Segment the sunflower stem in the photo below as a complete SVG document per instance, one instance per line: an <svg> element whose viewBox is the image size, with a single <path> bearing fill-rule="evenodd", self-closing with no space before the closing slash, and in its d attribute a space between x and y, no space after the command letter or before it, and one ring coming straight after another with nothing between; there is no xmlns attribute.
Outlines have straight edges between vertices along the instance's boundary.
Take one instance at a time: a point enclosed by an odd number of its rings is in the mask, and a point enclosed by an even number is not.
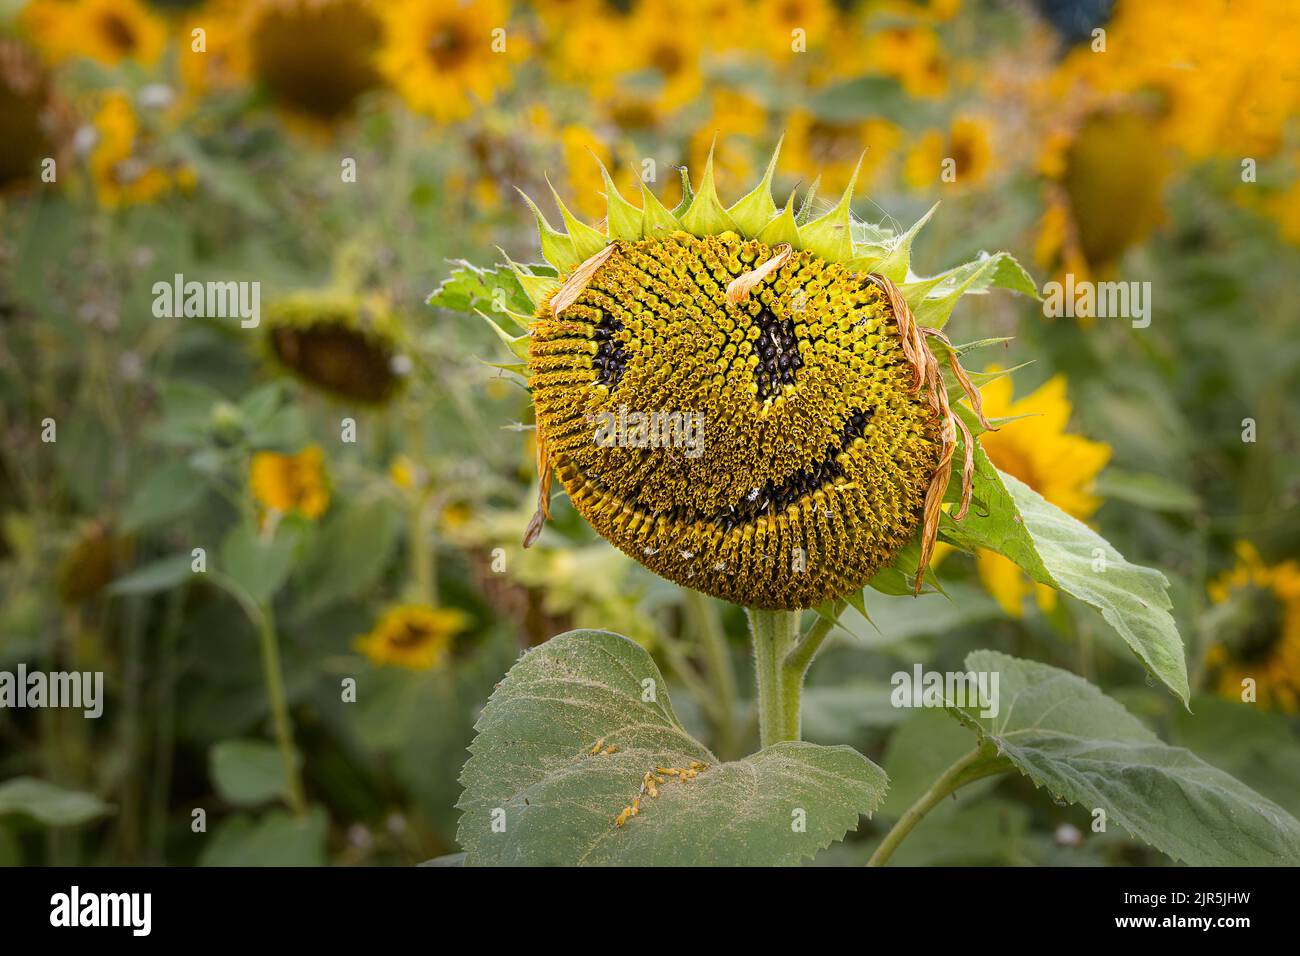
<svg viewBox="0 0 1300 956"><path fill-rule="evenodd" d="M1007 761L993 759L980 748L976 748L952 764L917 801L910 806L892 827L865 865L879 868L887 863L901 843L930 810L961 787L983 777L1007 770Z"/></svg>
<svg viewBox="0 0 1300 956"><path fill-rule="evenodd" d="M798 612L749 608L748 613L754 653L757 684L760 744L764 748L783 741L800 739L800 699L801 681L790 686L784 679L784 661L795 641L799 618Z"/></svg>

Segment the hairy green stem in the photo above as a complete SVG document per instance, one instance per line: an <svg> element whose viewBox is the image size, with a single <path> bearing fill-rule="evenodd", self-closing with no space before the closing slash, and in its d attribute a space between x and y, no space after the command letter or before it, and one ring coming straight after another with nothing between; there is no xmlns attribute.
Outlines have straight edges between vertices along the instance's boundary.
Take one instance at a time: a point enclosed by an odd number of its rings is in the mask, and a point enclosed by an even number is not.
<svg viewBox="0 0 1300 956"><path fill-rule="evenodd" d="M1006 765L989 759L978 747L950 766L921 797L917 799L897 821L868 861L867 866L878 867L887 863L899 845L931 809L960 787L977 779L1006 770Z"/></svg>
<svg viewBox="0 0 1300 956"><path fill-rule="evenodd" d="M289 714L281 661L273 615L269 604L257 601L234 580L215 572L211 578L237 601L257 631L260 645L264 677L275 734L285 774L287 800L294 813L302 817L306 811L305 793L295 753L292 725Z"/></svg>
<svg viewBox="0 0 1300 956"><path fill-rule="evenodd" d="M785 659L794 643L799 619L798 612L749 608L748 613L754 654L757 683L760 744L765 748L781 741L800 739L800 711L799 686L790 692L783 677Z"/></svg>

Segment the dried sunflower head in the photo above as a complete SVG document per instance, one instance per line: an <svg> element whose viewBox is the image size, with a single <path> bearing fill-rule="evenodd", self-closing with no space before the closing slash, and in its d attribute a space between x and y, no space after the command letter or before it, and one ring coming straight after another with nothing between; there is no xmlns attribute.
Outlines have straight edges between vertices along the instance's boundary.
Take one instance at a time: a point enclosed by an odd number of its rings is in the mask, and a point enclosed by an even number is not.
<svg viewBox="0 0 1300 956"><path fill-rule="evenodd" d="M25 45L13 40L0 38L0 141L6 145L0 153L0 193L23 188L36 181L41 169L41 161L48 157L61 162L70 143L73 123L69 112L55 93L49 76L34 53Z"/></svg>
<svg viewBox="0 0 1300 956"><path fill-rule="evenodd" d="M399 372L401 358L395 318L385 309L348 296L325 293L304 293L273 303L265 317L265 350L273 363L311 386L344 400L371 405L386 405L400 390L403 379Z"/></svg>
<svg viewBox="0 0 1300 956"><path fill-rule="evenodd" d="M382 81L374 60L382 38L382 27L378 13L368 0L258 0L245 8L243 31L246 41L249 71L274 101L294 115L315 123L329 124L350 116L359 98L365 93L380 86Z"/></svg>
<svg viewBox="0 0 1300 956"><path fill-rule="evenodd" d="M813 606L858 590L921 532L923 568L928 563L961 421L952 414L929 336L942 334L920 328L894 279L903 280L911 234L885 245L849 219L853 181L832 211L812 221L771 200L775 156L759 186L729 209L720 205L709 160L700 185L679 219L644 188L640 210L622 198L606 172L607 233L579 222L557 196L568 234L553 229L535 206L544 254L559 274L552 278L515 265L516 275L537 307L534 316L513 316L527 334L508 340L523 358L535 406L541 493L525 544L536 537L547 514L551 473L558 475L574 505L601 535L655 572L673 581L746 606L789 609ZM970 386L949 350L957 381ZM968 479L972 445L966 435Z"/></svg>

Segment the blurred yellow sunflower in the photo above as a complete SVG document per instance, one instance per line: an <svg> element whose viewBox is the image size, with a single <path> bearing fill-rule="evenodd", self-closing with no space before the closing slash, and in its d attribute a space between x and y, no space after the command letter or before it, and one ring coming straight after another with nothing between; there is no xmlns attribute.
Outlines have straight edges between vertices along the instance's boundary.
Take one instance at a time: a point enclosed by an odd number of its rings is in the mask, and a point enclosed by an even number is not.
<svg viewBox="0 0 1300 956"><path fill-rule="evenodd" d="M267 510L284 514L294 513L313 520L321 516L328 507L330 496L322 449L314 444L292 455L266 451L257 452L251 457L249 485L255 501Z"/></svg>
<svg viewBox="0 0 1300 956"><path fill-rule="evenodd" d="M375 6L368 0L256 0L241 9L239 33L250 76L277 104L294 116L319 124L330 124L351 114L360 95L381 85L381 78L374 61L382 37L382 26Z"/></svg>
<svg viewBox="0 0 1300 956"><path fill-rule="evenodd" d="M94 120L96 143L90 153L88 162L98 201L106 209L153 202L177 186L187 187L193 183L193 172L185 168L165 169L152 162L148 155L148 144L141 131L139 120L129 98L121 92L110 92L104 98Z"/></svg>
<svg viewBox="0 0 1300 956"><path fill-rule="evenodd" d="M934 188L937 184L950 182L960 187L976 185L984 181L992 168L993 156L988 121L972 116L958 116L952 123L947 134L936 130L926 131L908 154L904 166L904 178L910 187L919 190ZM945 160L952 160L953 179L949 180L943 178Z"/></svg>
<svg viewBox="0 0 1300 956"><path fill-rule="evenodd" d="M764 52L775 58L787 58L807 51L825 42L833 19L833 6L825 0L757 0L752 11L753 19L748 28L749 35L755 38Z"/></svg>
<svg viewBox="0 0 1300 956"><path fill-rule="evenodd" d="M399 605L387 610L370 632L357 638L354 646L376 664L398 666L414 670L426 670L443 665L449 656L456 636L465 630L469 618L457 609L431 607L427 605Z"/></svg>
<svg viewBox="0 0 1300 956"><path fill-rule="evenodd" d="M1162 145L1152 137L1149 117L1136 111L1105 111L1092 112L1073 133L1049 136L1038 165L1053 181L1049 186L1046 206L1035 245L1035 259L1056 275L1073 273L1076 281L1109 275L1129 248L1145 240L1163 220L1163 188L1172 170ZM1124 156L1124 162L1115 162L1115 156Z"/></svg>
<svg viewBox="0 0 1300 956"><path fill-rule="evenodd" d="M24 9L22 20L23 27L51 60L58 61L75 57L85 57L113 67L124 60L133 60L149 66L158 61L166 45L166 25L139 0L35 0Z"/></svg>
<svg viewBox="0 0 1300 956"><path fill-rule="evenodd" d="M1237 563L1233 568L1209 584L1207 589L1213 604L1223 605L1237 598L1242 600L1245 619L1242 626L1220 636L1207 652L1206 663L1215 678L1218 692L1227 697L1241 701L1245 682L1253 679L1260 703L1269 708L1294 713L1300 710L1300 562L1289 560L1270 566L1265 564L1255 547L1247 542L1239 542L1236 547Z"/></svg>
<svg viewBox="0 0 1300 956"><path fill-rule="evenodd" d="M49 76L34 53L25 45L16 41L0 38L0 142L5 143L0 155L0 194L26 187L38 180L43 159L54 158L58 170L70 144L73 123L69 112L54 90Z"/></svg>
<svg viewBox="0 0 1300 956"><path fill-rule="evenodd" d="M895 78L910 96L931 98L941 96L948 89L948 74L947 61L938 37L930 27L922 25L889 26L872 33L866 46L863 60L879 73Z"/></svg>
<svg viewBox="0 0 1300 956"><path fill-rule="evenodd" d="M1065 59L1060 68L1062 85L1079 80L1098 95L1154 95L1159 103L1159 111L1147 128L1148 137L1159 136L1197 158L1214 154L1232 157L1269 155L1282 146L1286 124L1300 111L1300 73L1295 66L1300 45L1300 22L1293 0L1249 0L1243 3L1220 0L1118 0L1107 28L1105 54L1094 53L1086 43ZM1133 154L1117 147L1116 154L1131 158Z"/></svg>
<svg viewBox="0 0 1300 956"><path fill-rule="evenodd" d="M642 4L632 13L621 45L628 48L628 64L634 70L650 71L658 78L660 86L652 100L660 110L671 111L695 99L703 87L703 77L700 66L706 38L699 7L688 0L660 0L656 3Z"/></svg>
<svg viewBox="0 0 1300 956"><path fill-rule="evenodd" d="M837 122L816 117L807 110L795 109L788 117L782 157L791 171L803 177L807 185L820 175L820 195L835 196L847 186L860 157L862 164L858 179L859 186L868 188L894 152L902 134L898 127L889 120L874 117L859 121Z"/></svg>
<svg viewBox="0 0 1300 956"><path fill-rule="evenodd" d="M1093 481L1113 454L1110 446L1066 431L1072 412L1065 378L1058 374L1029 394L1014 400L1010 375L995 379L981 389L984 413L990 419L1025 417L983 434L979 441L994 466L1018 478L1060 509L1081 520L1089 518L1102 503L1092 492ZM980 551L975 560L982 583L1008 615L1021 617L1024 599L1033 585L1040 607L1047 612L1055 606L1056 592L1046 586L1034 584L1008 559L990 551Z"/></svg>
<svg viewBox="0 0 1300 956"><path fill-rule="evenodd" d="M498 91L510 85L512 64L524 54L525 39L508 28L509 6L502 0L469 0L455 3L444 0L396 0L384 7L385 38L379 57L380 68L411 108L444 123L466 118L478 107L493 100Z"/></svg>
<svg viewBox="0 0 1300 956"><path fill-rule="evenodd" d="M703 169L712 148L713 152L715 182L721 191L738 190L755 179L755 144L763 140L767 121L767 111L758 101L738 90L722 88L712 92L709 100L711 112L708 121L700 125L692 135L688 146L688 168Z"/></svg>

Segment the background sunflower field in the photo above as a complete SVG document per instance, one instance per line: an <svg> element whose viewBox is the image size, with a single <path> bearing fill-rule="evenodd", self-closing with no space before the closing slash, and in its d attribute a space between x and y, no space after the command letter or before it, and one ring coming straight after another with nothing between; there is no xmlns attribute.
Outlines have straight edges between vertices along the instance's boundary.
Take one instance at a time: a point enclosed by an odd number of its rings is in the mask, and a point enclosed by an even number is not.
<svg viewBox="0 0 1300 956"><path fill-rule="evenodd" d="M753 676L740 609L671 586L598 539L561 497L535 546L520 546L538 494L529 396L499 367L515 359L473 311L511 293L497 274L461 266L537 260L535 220L514 189L549 198L552 185L587 222L604 216L605 169L625 197L649 187L671 209L711 154L720 193L736 198L756 181L781 140L776 193L830 208L864 156L854 211L863 222L910 223L943 202L914 251L918 270L1010 249L1038 280L1147 283L1149 314L1139 319L1058 315L1030 297L972 296L951 331L1003 338L978 370L1018 369L983 386L986 412L1014 420L982 438L989 460L1169 579L1193 688L1190 710L1148 679L1123 643L1073 599L1031 581L1003 557L938 548L933 563L942 591L915 598L873 592L843 619L811 672L803 716L808 740L851 744L884 766L893 784L882 810L815 862L862 865L893 821L965 745L966 733L941 714L891 707L889 675L916 666L951 671L977 646L1058 665L1096 682L1154 730L1300 816L1300 124L1300 23L1287 0L538 0L155 0L0 0L0 670L103 672L103 717L72 710L0 708L0 864L408 865L455 854L461 769L481 706L520 653L569 628L608 628L642 643L666 676L681 721L724 759L754 750ZM894 857L899 864L1129 865L1166 859L1118 829L1094 833L1085 809L1057 805L1021 778L988 781L926 819ZM258 289L256 315L184 308L184 282Z"/></svg>

